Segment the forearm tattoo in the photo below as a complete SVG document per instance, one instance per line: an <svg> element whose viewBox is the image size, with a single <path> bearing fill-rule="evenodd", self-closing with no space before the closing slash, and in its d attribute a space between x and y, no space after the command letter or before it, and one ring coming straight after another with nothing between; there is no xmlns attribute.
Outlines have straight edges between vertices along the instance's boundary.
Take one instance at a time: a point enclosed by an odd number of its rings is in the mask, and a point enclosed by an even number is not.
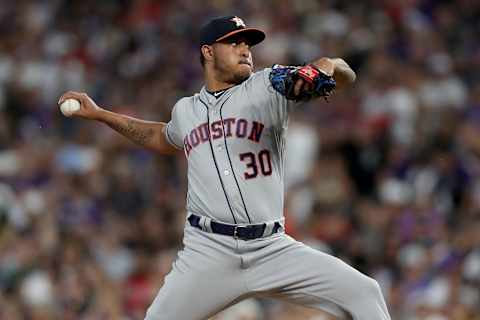
<svg viewBox="0 0 480 320"><path fill-rule="evenodd" d="M151 140L154 135L155 131L151 128L141 128L141 126L133 120L129 119L124 123L113 123L109 124L109 126L135 143L143 146Z"/></svg>

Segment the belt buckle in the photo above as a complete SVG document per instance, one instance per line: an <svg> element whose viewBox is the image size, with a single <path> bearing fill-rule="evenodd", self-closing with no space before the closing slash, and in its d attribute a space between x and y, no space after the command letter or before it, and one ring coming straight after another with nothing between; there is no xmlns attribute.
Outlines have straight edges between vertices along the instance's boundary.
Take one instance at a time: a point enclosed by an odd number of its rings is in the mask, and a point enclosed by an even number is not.
<svg viewBox="0 0 480 320"><path fill-rule="evenodd" d="M234 229L233 237L234 239L238 239L238 226L235 226Z"/></svg>

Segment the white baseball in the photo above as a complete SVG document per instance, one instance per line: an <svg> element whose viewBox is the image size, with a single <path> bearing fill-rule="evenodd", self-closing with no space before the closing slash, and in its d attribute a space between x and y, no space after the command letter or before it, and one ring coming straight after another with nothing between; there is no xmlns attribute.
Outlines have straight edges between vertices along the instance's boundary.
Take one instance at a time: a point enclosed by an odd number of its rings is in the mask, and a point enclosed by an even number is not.
<svg viewBox="0 0 480 320"><path fill-rule="evenodd" d="M64 116L69 117L73 115L76 111L80 110L80 108L81 106L79 101L75 99L67 99L60 105L60 109L61 111Z"/></svg>

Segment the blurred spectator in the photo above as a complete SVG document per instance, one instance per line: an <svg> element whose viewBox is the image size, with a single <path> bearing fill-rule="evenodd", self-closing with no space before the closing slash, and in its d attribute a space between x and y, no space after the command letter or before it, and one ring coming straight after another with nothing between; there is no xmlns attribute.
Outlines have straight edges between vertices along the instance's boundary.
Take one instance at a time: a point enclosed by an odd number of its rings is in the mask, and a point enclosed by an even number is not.
<svg viewBox="0 0 480 320"><path fill-rule="evenodd" d="M259 69L274 63L298 64L320 56L343 56L359 74L355 87L336 94L328 103L317 99L293 111L286 149L286 202L287 232L314 247L335 255L379 280L394 320L480 320L480 94L480 53L478 21L480 2L419 0L376 2L293 0L242 1L232 0L189 1L117 0L47 1L1 1L0 22L0 319L120 319L129 320L142 319L179 249L185 215L186 165L182 155L163 159L134 146L105 126L60 116L55 102L64 90L88 91L101 105L118 112L151 120L168 121L175 100L200 90L202 82L196 39L200 25L211 17L230 14L240 15L248 24L267 29L267 42L253 49L255 64ZM333 319L324 313L268 300L246 300L215 317L220 320L258 320Z"/></svg>

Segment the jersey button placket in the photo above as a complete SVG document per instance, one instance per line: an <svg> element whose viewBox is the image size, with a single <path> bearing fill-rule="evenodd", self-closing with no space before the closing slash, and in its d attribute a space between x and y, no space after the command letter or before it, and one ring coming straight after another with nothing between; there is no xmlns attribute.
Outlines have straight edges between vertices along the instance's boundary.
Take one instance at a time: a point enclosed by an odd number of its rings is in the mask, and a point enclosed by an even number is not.
<svg viewBox="0 0 480 320"><path fill-rule="evenodd" d="M227 153L227 146L224 141L225 139L222 132L222 137L215 143L214 147L214 151L216 155L218 162L222 169L221 171L226 192L233 201L232 206L237 208L241 207L241 200L238 193L238 189L233 175L233 168L230 167L230 162ZM211 104L210 115L210 123L223 120L221 116L220 111L221 104Z"/></svg>

